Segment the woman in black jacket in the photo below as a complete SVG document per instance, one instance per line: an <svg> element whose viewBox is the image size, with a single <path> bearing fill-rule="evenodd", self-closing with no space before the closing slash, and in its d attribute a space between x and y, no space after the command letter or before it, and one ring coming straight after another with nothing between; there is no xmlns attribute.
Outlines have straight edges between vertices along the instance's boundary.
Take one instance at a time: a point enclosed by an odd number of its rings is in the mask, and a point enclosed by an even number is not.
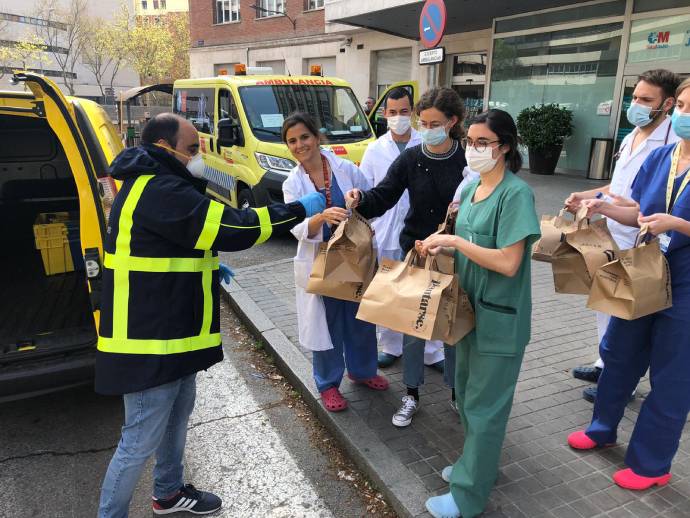
<svg viewBox="0 0 690 518"><path fill-rule="evenodd" d="M424 144L404 150L390 167L386 176L375 188L365 192L355 188L345 194L347 206L354 207L366 218L379 217L396 205L405 190L409 192L410 206L400 238L400 243L403 254L407 254L417 240L423 240L433 233L444 220L449 205L462 178L462 172L466 164L464 152L459 143L464 131L463 126L464 110L462 101L456 92L449 88L433 88L424 94L415 106L415 112L418 118L418 128ZM395 426L403 427L409 425L419 406L419 387L424 381L424 339L405 335L403 342L403 382L407 387L407 395L402 398L402 405L391 420ZM454 375L454 353L452 348L445 347L444 378L452 390ZM453 390L452 396L453 404L455 399Z"/></svg>

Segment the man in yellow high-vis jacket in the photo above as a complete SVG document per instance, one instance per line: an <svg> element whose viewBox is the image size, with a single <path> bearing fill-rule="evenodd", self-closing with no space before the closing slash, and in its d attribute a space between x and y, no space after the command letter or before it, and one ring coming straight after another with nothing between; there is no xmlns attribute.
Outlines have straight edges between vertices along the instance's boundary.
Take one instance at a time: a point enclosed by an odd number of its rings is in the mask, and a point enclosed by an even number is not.
<svg viewBox="0 0 690 518"><path fill-rule="evenodd" d="M154 117L142 131L142 145L122 152L111 165L111 176L123 182L112 207L104 245L103 293L96 365L96 391L105 394L123 395L126 416L121 439L107 471L100 496L99 518L127 517L130 500L147 459L155 452L153 510L157 515L181 511L204 514L221 508L221 498L211 493L197 490L190 484L184 484L182 464L188 419L194 406L197 373L222 360L219 314L219 264L217 251L243 250L267 240L271 235L285 233L305 218L326 208L324 196L316 192L290 204L276 204L256 209L233 209L206 197L198 135L193 125L182 117L167 113Z"/></svg>

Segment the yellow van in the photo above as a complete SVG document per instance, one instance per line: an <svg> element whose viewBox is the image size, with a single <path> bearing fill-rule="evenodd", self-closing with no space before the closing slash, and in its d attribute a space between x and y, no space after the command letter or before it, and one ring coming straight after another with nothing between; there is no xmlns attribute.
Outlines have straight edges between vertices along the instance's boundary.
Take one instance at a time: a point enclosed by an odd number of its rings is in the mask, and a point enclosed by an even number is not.
<svg viewBox="0 0 690 518"><path fill-rule="evenodd" d="M330 77L321 77L319 68L314 69L312 76L246 75L247 68L240 64L235 70L236 75L175 81L173 92L173 111L191 121L200 133L200 148L204 158L206 178L209 182L208 193L220 201L235 207L262 206L275 201L282 201L282 185L289 171L296 165L281 137L281 128L284 119L293 111L306 111L313 116L322 133L324 147L330 148L335 154L359 164L368 144L375 139L374 130L349 84L341 79Z"/></svg>
<svg viewBox="0 0 690 518"><path fill-rule="evenodd" d="M105 111L92 101L64 96L53 82L38 74L23 72L14 74L14 81L26 85L26 91L0 91L0 220L2 241L0 255L0 401L15 399L90 382L93 378L93 368L96 348L101 271L102 245L109 209L115 193L115 186L107 174L108 165L122 149L122 144ZM74 246L71 251L70 266L58 271L77 269L63 273L49 272L34 234L36 222L49 221L53 213L68 213L74 233Z"/></svg>

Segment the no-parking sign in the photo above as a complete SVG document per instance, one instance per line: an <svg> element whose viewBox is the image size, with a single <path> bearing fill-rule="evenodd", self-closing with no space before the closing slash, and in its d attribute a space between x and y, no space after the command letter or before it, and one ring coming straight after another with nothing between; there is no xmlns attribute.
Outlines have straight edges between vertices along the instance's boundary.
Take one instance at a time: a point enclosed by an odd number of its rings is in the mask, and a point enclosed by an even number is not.
<svg viewBox="0 0 690 518"><path fill-rule="evenodd" d="M426 0L421 13L419 23L419 29L420 39L425 48L434 48L442 39L445 28L447 15L444 0Z"/></svg>

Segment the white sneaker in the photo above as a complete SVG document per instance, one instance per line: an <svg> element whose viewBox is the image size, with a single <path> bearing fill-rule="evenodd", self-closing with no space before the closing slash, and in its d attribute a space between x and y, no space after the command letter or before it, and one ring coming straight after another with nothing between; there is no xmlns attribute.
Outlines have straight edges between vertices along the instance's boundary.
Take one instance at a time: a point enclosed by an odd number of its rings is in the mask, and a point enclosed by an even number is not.
<svg viewBox="0 0 690 518"><path fill-rule="evenodd" d="M407 395L402 398L402 405L392 418L392 424L398 427L405 427L411 424L413 415L417 412L419 404L412 395Z"/></svg>

